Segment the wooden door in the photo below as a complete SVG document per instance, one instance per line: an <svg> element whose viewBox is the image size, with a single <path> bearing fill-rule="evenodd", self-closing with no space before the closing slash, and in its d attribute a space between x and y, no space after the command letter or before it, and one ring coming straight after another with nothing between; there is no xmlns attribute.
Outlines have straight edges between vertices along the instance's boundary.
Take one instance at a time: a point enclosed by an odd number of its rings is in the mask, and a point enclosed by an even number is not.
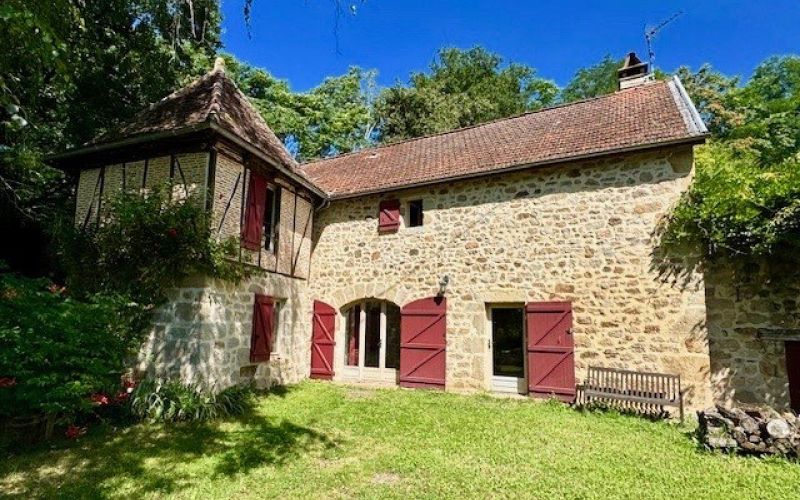
<svg viewBox="0 0 800 500"><path fill-rule="evenodd" d="M408 304L401 309L400 348L400 365L399 382L402 387L431 388L443 390L445 386L446 336L446 299L442 297L433 297L415 301Z"/></svg>
<svg viewBox="0 0 800 500"><path fill-rule="evenodd" d="M311 378L331 380L334 373L333 364L335 343L334 338L336 313L333 307L320 301L314 301L313 307L311 357Z"/></svg>
<svg viewBox="0 0 800 500"><path fill-rule="evenodd" d="M574 359L574 344L572 332L572 311L570 302L544 302L526 304L528 375L529 394L535 397L555 397L567 402L574 402L576 391Z"/></svg>

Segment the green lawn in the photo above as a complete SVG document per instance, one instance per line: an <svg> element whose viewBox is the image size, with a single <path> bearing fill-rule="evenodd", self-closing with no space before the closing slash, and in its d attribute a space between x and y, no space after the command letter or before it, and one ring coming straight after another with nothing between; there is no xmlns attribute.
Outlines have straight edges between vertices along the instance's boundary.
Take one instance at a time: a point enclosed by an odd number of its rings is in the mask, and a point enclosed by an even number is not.
<svg viewBox="0 0 800 500"><path fill-rule="evenodd" d="M558 404L406 390L374 390L323 383L307 382L260 398L254 415L212 425L140 425L115 432L100 429L74 442L64 442L0 459L0 496L126 497L237 498L276 497L503 497L516 496L550 498L800 498L800 464L714 455L700 451L682 430L667 424L609 414L583 414Z"/></svg>

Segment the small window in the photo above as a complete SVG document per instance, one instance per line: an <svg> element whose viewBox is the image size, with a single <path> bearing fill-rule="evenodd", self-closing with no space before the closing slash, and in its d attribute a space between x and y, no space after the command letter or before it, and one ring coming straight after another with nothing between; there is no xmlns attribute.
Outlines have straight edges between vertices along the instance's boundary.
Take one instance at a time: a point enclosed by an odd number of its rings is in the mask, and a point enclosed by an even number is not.
<svg viewBox="0 0 800 500"><path fill-rule="evenodd" d="M280 188L276 186L267 188L265 201L264 222L264 236L265 240L264 247L268 252L275 253L277 249L278 236L280 219Z"/></svg>
<svg viewBox="0 0 800 500"><path fill-rule="evenodd" d="M418 227L423 225L423 200L414 200L409 202L409 220L408 227Z"/></svg>

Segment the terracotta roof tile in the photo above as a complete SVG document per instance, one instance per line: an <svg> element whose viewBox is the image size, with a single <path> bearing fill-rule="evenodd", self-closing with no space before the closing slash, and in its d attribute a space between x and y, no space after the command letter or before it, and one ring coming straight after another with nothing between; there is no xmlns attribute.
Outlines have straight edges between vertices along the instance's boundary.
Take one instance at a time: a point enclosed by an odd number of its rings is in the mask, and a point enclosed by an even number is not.
<svg viewBox="0 0 800 500"><path fill-rule="evenodd" d="M307 164L301 167L309 178L333 197L343 197L439 181L465 176L485 174L515 166L543 164L663 143L694 140L699 142L706 134L706 130L679 81L674 79L631 88L602 97L546 109L454 131L365 150Z"/></svg>

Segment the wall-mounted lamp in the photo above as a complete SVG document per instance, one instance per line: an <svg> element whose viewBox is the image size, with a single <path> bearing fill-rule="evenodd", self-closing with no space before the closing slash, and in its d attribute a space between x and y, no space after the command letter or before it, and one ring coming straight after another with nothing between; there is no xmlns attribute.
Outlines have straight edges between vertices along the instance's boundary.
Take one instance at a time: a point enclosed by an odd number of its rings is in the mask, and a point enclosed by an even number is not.
<svg viewBox="0 0 800 500"><path fill-rule="evenodd" d="M439 281L439 288L438 295L440 296L444 296L447 287L450 282L450 278L449 275L445 274L443 275L442 275Z"/></svg>

